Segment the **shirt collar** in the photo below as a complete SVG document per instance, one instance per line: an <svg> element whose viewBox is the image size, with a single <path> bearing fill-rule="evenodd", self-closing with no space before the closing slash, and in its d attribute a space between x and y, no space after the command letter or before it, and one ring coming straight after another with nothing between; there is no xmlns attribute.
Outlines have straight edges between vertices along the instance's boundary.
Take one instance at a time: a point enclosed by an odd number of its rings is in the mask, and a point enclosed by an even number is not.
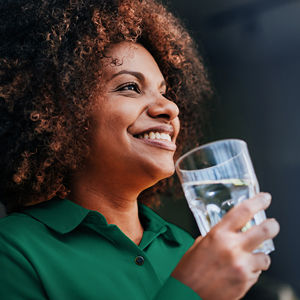
<svg viewBox="0 0 300 300"><path fill-rule="evenodd" d="M88 214L89 210L67 199L54 198L48 201L40 203L25 209L23 213L27 214L36 219L47 226L53 230L63 234L71 231L77 227L84 219Z"/></svg>
<svg viewBox="0 0 300 300"><path fill-rule="evenodd" d="M102 214L95 211L89 210L67 199L53 198L51 200L34 205L25 209L23 213L27 214L44 224L53 230L62 234L70 232L80 225L89 214L94 216L97 215L97 224L101 223L104 227L109 225L108 224L105 218ZM176 244L181 244L180 239L173 230L171 225L163 219L157 214L145 205L139 203L139 213L143 227L144 227L145 231L151 231L155 233L164 235L165 238Z"/></svg>
<svg viewBox="0 0 300 300"><path fill-rule="evenodd" d="M147 231L152 231L157 233L159 232L164 235L164 237L170 241L175 243L177 244L181 244L180 239L173 230L171 225L167 222L151 209L148 207L144 205L139 203L139 212L142 224L146 232Z"/></svg>

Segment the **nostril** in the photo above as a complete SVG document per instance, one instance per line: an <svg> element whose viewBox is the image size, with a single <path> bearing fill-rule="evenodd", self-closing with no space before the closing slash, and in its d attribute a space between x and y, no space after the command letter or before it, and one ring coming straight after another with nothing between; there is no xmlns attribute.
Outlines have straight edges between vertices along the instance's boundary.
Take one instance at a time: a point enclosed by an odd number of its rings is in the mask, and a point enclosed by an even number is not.
<svg viewBox="0 0 300 300"><path fill-rule="evenodd" d="M155 117L157 118L162 118L170 120L168 119L170 119L170 115L166 114L160 114Z"/></svg>

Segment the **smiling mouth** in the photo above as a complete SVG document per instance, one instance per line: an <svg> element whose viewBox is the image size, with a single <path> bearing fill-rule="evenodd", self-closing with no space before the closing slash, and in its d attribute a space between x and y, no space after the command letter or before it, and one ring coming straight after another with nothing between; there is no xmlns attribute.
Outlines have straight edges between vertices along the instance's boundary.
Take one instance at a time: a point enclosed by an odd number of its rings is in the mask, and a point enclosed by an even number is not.
<svg viewBox="0 0 300 300"><path fill-rule="evenodd" d="M139 139L154 140L163 140L171 142L171 137L169 133L159 132L155 132L152 131L137 135L134 135L134 137Z"/></svg>
<svg viewBox="0 0 300 300"><path fill-rule="evenodd" d="M176 149L176 145L172 140L171 136L169 133L161 132L149 131L151 132L146 132L142 134L134 135L133 134L134 138L139 139L140 141L152 146L160 148L171 151L175 151Z"/></svg>

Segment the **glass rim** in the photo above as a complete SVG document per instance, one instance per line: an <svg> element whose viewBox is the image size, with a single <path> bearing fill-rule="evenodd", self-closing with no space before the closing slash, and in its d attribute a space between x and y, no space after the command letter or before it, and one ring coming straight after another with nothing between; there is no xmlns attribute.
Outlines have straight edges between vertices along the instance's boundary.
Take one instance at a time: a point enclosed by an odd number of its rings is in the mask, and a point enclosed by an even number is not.
<svg viewBox="0 0 300 300"><path fill-rule="evenodd" d="M175 169L180 172L193 172L197 170L208 170L206 169L214 168L223 164L224 164L237 157L242 153L242 151L225 161L216 165L200 169L192 169L194 170L182 169L179 166L179 165L186 157L195 152L199 150L207 147L213 144L224 143L222 142L230 141L234 141L238 142L247 146L247 144L244 140L235 138L229 138L227 139L223 139L215 141L210 142L192 149L187 152L181 156L179 157L175 163Z"/></svg>

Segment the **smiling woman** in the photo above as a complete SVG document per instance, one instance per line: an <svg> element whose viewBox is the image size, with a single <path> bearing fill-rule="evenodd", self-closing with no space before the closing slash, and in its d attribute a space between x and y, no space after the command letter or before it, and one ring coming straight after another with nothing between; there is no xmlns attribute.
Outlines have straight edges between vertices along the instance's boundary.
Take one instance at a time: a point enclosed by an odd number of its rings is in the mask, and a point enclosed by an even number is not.
<svg viewBox="0 0 300 300"><path fill-rule="evenodd" d="M228 300L239 299L256 281L261 271L268 268L270 261L268 255L251 253L264 240L274 237L279 230L275 220L269 220L245 233L236 230L239 224L245 224L258 211L267 207L271 201L269 195L261 195L234 208L222 222L204 238L199 237L196 241L186 232L162 219L142 203L157 190L158 182L174 174L174 155L190 142L195 145L204 125L205 101L212 93L193 41L178 20L165 7L154 0L128 0L110 1L88 0L31 0L9 0L0 2L0 198L7 208L8 216L0 220L0 299L7 299L140 299L183 299ZM179 133L179 110L182 128Z"/></svg>
<svg viewBox="0 0 300 300"><path fill-rule="evenodd" d="M105 85L103 79L104 65L115 66L119 71L125 57L132 55L132 49L128 48L127 53L121 53L121 57L109 57L109 46L123 41L142 44L153 56L160 68L160 80L164 78L167 90L162 86L160 92L166 92L166 96L177 104L181 111L182 130L179 139L184 139L187 147L189 142L194 143L194 137L200 139L206 113L205 100L212 93L193 41L177 19L172 16L162 5L152 1L109 1L66 1L17 1L1 2L1 15L6 16L1 19L1 129L1 168L0 177L1 181L0 194L9 211L16 210L28 203L47 200L56 195L67 196L70 191L71 173L80 167L90 151L88 139L91 125L90 114ZM124 92L134 89L135 82L130 86L114 86ZM131 77L141 81L142 74ZM184 143L179 143L179 150ZM190 138L185 140L187 133ZM121 80L119 76L115 80Z"/></svg>
<svg viewBox="0 0 300 300"><path fill-rule="evenodd" d="M110 223L117 224L125 234L139 244L143 233L142 227L139 233L135 230L139 225L136 200L142 191L174 173L174 162L173 158L176 148L175 142L179 132L178 106L166 97L166 84L159 67L150 53L140 44L124 42L114 44L105 51L108 58L103 59L102 77L103 87L97 98L94 109L91 114L92 128L90 138L90 152L83 167L72 174L72 179L70 199L75 202L89 209L103 212L110 208L114 211L117 206L118 210L106 216ZM124 218L120 206L127 209L133 205L134 210L131 216L131 222ZM119 61L123 59L120 65L111 64L111 59Z"/></svg>

